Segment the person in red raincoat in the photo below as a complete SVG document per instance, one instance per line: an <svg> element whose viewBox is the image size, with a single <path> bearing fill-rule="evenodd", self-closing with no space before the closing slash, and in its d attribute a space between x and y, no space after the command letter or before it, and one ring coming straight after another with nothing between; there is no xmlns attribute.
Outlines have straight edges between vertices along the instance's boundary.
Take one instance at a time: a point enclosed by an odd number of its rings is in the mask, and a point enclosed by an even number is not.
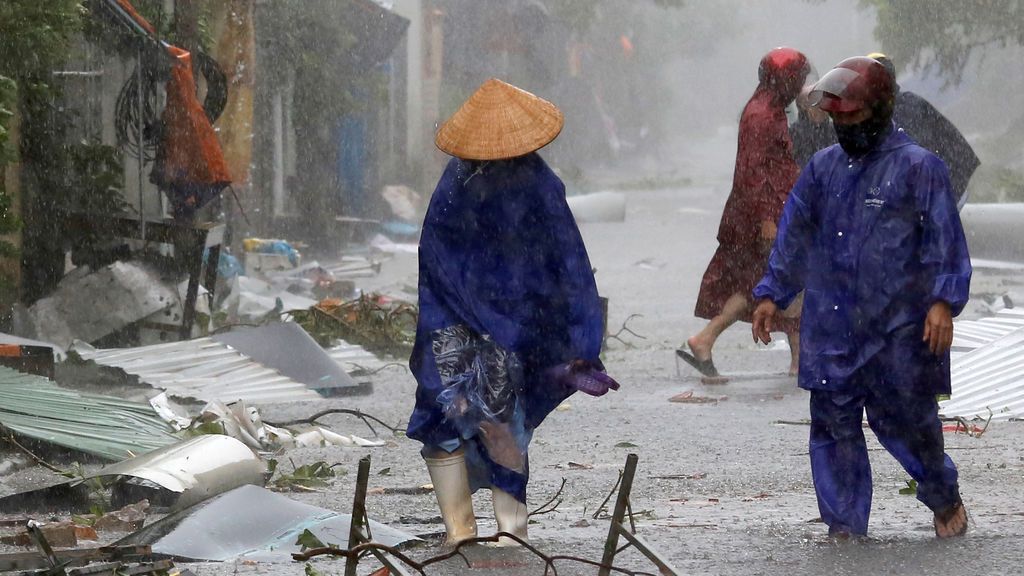
<svg viewBox="0 0 1024 576"><path fill-rule="evenodd" d="M776 234L776 227L788 194L798 178L800 169L794 158L792 144L788 131L785 108L799 93L810 70L807 58L794 48L780 47L770 51L760 62L758 87L744 108L739 124L738 147L731 192L724 209L718 233L719 246L704 274L695 310L695 316L710 320L703 330L691 337L676 351L677 355L707 377L719 377L712 359L712 348L719 335L737 320L751 322L752 302L751 291L763 274L769 251ZM797 371L799 318L781 314L773 326L787 334L792 352L791 374Z"/></svg>

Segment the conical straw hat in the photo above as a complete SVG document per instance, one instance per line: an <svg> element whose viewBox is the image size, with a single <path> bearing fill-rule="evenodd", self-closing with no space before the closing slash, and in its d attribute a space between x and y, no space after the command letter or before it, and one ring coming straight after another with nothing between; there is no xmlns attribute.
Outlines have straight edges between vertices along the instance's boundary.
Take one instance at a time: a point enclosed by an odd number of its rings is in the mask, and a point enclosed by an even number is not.
<svg viewBox="0 0 1024 576"><path fill-rule="evenodd" d="M533 94L493 78L483 83L458 111L441 126L435 138L435 144L441 150L455 157L470 160L495 160L513 158L538 150L552 141L561 131L564 121L562 112L551 103Z"/></svg>

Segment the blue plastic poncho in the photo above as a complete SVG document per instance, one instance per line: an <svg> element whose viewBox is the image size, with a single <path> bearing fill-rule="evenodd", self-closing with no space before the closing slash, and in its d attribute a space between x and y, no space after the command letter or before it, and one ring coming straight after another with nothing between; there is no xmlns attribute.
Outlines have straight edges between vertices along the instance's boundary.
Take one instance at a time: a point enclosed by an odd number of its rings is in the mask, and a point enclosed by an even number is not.
<svg viewBox="0 0 1024 576"><path fill-rule="evenodd" d="M465 446L472 488L495 486L524 501L528 467L513 471L495 462L471 423L447 417L451 371L450 356L461 354L465 329L478 336L474 358L515 357L513 413L507 417L524 457L531 433L553 409L573 391L544 373L548 368L577 359L598 363L603 334L602 313L592 269L580 234L565 199L564 185L536 153L510 160L478 163L452 158L438 184L426 214L419 246L419 321L410 366L418 382L415 408L408 427L408 436L429 446L451 450L460 445ZM463 379L493 376L493 369L464 372ZM435 351L445 357L444 382ZM486 405L474 413L487 417Z"/></svg>
<svg viewBox="0 0 1024 576"><path fill-rule="evenodd" d="M782 308L787 307L801 289L805 289L802 320L799 383L802 388L839 391L846 389L855 373L877 355L885 367L890 385L923 393L946 394L950 392L949 355L934 356L922 340L924 320L931 305L939 299L949 303L955 316L967 302L972 271L966 243L945 164L938 157L919 146L900 129L894 129L882 144L861 158L852 158L837 144L816 154L802 173L785 206L765 276L753 292L755 298L769 298Z"/></svg>

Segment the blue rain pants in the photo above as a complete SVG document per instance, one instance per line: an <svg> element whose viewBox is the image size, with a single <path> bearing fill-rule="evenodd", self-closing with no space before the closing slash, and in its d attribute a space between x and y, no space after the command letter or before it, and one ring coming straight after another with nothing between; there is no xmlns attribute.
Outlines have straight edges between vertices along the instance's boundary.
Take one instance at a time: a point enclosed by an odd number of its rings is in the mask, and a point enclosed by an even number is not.
<svg viewBox="0 0 1024 576"><path fill-rule="evenodd" d="M866 535L871 506L872 490L871 470L862 424L865 409L869 425L879 441L917 483L917 498L933 511L944 510L959 500L957 469L948 455L944 453L944 442L936 397L930 393L889 386L876 360L862 368L850 389L841 391L811 390L810 409L811 416L810 455L813 480L822 519L829 527L830 534L843 532L855 535Z"/></svg>

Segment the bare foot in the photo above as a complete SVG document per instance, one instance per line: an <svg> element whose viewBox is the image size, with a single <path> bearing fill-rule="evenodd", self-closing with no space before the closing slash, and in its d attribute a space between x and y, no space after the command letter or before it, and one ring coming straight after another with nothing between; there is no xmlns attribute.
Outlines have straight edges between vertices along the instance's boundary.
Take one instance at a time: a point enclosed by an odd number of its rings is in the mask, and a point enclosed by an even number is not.
<svg viewBox="0 0 1024 576"><path fill-rule="evenodd" d="M937 538L944 539L961 536L966 533L968 526L968 516L962 502L958 501L949 508L943 511L935 513L934 520L935 533Z"/></svg>
<svg viewBox="0 0 1024 576"><path fill-rule="evenodd" d="M710 343L702 339L697 336L693 336L685 342L696 359L700 361L706 361L712 358L712 349Z"/></svg>

